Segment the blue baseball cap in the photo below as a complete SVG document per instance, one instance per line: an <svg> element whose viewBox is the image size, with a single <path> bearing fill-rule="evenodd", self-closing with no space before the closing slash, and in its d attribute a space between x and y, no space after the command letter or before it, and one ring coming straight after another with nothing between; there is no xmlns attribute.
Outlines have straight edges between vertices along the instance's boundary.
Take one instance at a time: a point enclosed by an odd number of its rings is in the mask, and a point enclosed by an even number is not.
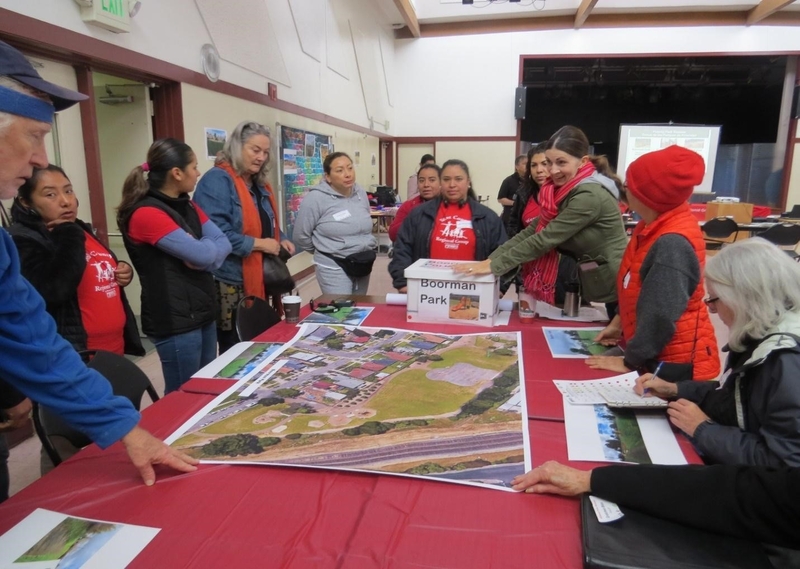
<svg viewBox="0 0 800 569"><path fill-rule="evenodd" d="M4 42L0 41L0 76L6 76L35 89L49 96L56 111L63 110L81 101L88 99L87 95L57 85L43 79L21 52Z"/></svg>

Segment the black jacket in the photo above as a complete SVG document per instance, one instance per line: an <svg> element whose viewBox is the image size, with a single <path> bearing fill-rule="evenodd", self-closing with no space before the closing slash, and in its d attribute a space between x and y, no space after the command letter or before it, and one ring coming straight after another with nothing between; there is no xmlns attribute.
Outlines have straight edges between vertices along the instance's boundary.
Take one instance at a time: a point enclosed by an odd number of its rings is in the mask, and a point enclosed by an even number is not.
<svg viewBox="0 0 800 569"><path fill-rule="evenodd" d="M393 245L393 257L388 268L393 280L393 286L398 289L406 286L407 282L404 275L404 270L420 258L430 258L430 242L437 212L441 203L441 197L424 203L412 210L403 223L397 238ZM472 214L472 224L476 239L476 261L486 260L493 251L507 240L506 231L500 218L494 211L472 199L468 199Z"/></svg>
<svg viewBox="0 0 800 569"><path fill-rule="evenodd" d="M87 337L78 300L77 290L86 269L85 239L91 228L82 221L60 224L49 232L39 216L15 202L11 211L14 222L9 231L19 252L22 275L32 284L45 300L47 310L56 322L58 333L71 343L77 351L87 350ZM123 332L126 353L140 356L145 354L135 319L122 287L119 287L126 318L126 323ZM106 249L116 260L116 256Z"/></svg>
<svg viewBox="0 0 800 569"><path fill-rule="evenodd" d="M184 261L148 244L135 243L129 238L127 228L121 228L125 246L138 273L142 287L142 330L149 336L170 336L187 332L200 328L216 319L217 310L216 291L213 276L209 272L190 268ZM138 208L147 207L159 209L171 217L179 227L198 239L202 236L202 227L199 216L188 196L171 198L157 191L150 191L145 198L135 204L128 214L128 219Z"/></svg>

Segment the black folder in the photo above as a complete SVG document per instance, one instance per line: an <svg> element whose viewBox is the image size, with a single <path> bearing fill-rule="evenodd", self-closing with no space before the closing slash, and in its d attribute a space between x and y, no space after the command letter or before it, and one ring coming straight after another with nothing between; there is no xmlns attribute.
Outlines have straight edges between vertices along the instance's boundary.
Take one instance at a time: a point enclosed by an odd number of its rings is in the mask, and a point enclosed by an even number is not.
<svg viewBox="0 0 800 569"><path fill-rule="evenodd" d="M622 507L623 519L608 523L599 522L587 495L582 495L581 503L584 568L644 569L772 569L773 567L760 543L738 539L688 527Z"/></svg>

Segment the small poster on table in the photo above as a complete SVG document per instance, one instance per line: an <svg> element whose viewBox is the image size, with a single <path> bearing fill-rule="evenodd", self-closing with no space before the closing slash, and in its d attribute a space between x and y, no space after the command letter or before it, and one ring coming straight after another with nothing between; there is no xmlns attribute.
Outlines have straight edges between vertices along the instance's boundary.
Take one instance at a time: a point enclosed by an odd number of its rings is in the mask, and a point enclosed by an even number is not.
<svg viewBox="0 0 800 569"><path fill-rule="evenodd" d="M42 509L37 509L0 537L0 569L121 569L127 566L157 534L160 529L77 517Z"/></svg>

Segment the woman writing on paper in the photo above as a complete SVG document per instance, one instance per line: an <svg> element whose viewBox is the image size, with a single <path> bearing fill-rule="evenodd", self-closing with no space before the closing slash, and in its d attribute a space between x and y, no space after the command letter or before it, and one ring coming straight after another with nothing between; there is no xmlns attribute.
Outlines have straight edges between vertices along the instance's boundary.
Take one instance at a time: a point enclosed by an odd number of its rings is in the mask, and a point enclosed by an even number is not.
<svg viewBox="0 0 800 569"><path fill-rule="evenodd" d="M645 374L638 379L636 389L639 394L655 395L671 400L668 410L670 421L692 438L696 447L706 462L774 466L800 466L800 325L800 264L794 262L779 248L760 238L753 238L726 246L708 262L705 275L708 293L705 303L729 329L728 358L722 382L681 381L676 384Z"/></svg>
<svg viewBox="0 0 800 569"><path fill-rule="evenodd" d="M467 263L456 266L454 271L462 273L502 275L526 263L534 262L524 284L525 290L537 299L553 305L560 253L571 256L577 263L582 297L587 300L606 303L610 318L615 314L617 294L614 284L627 239L618 204L622 183L616 178L605 157L589 156L589 143L585 134L575 126L564 126L547 141L545 154L548 160L550 178L540 189L537 199L542 211L537 223L530 225L492 253L488 259L479 263Z"/></svg>
<svg viewBox="0 0 800 569"><path fill-rule="evenodd" d="M264 287L263 255L280 255L283 250L290 255L295 253L295 247L280 230L274 193L267 180L271 146L270 131L265 126L253 121L245 121L238 124L227 140L212 169L203 175L192 198L226 236L233 250L214 272L217 302L221 305L216 327L220 354L239 341L233 322L233 313L241 298L252 295L264 299L271 293ZM273 299L274 305L279 306L279 299Z"/></svg>
<svg viewBox="0 0 800 569"><path fill-rule="evenodd" d="M376 241L372 231L373 226L368 198L364 189L356 183L356 176L352 161L348 155L342 152L335 152L328 155L323 162L324 178L319 185L312 187L301 203L293 230L293 239L301 250L312 251L318 283L323 294L367 294L372 266L376 257L375 251Z"/></svg>
<svg viewBox="0 0 800 569"><path fill-rule="evenodd" d="M440 196L427 202L413 210L406 219L394 244L394 254L389 266L389 272L392 277L394 286L402 293L406 291L405 269L420 258L455 260L484 260L506 240L506 233L501 219L495 212L475 200L467 164L460 160L449 160L443 164L441 172L442 188Z"/></svg>
<svg viewBox="0 0 800 569"><path fill-rule="evenodd" d="M594 341L607 345L615 345L623 339L625 344L624 356L592 356L585 361L592 368L623 372L631 371L652 372L660 365L659 377L673 381L688 379L709 380L717 377L720 370L718 351L714 330L703 302L704 287L702 272L705 265L705 242L698 224L687 202L694 188L702 182L705 171L703 159L693 151L675 145L642 155L630 165L626 174L625 199L631 209L643 218L634 230L625 252L617 279L619 312Z"/></svg>

